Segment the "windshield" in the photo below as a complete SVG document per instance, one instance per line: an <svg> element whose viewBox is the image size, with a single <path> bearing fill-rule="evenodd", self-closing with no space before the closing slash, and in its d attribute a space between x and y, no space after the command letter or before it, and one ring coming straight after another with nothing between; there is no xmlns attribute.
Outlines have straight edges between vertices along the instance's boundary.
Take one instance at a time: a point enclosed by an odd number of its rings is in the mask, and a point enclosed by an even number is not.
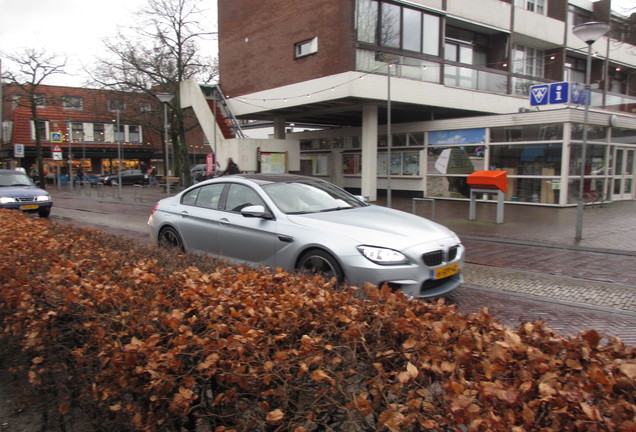
<svg viewBox="0 0 636 432"><path fill-rule="evenodd" d="M31 180L27 175L18 171L13 172L4 172L0 173L0 186L33 186L33 182Z"/></svg>
<svg viewBox="0 0 636 432"><path fill-rule="evenodd" d="M358 207L363 207L367 205L356 198L347 192L327 182L313 181L305 181L303 182L292 182L274 183L263 186L263 189L281 211L287 214L298 214L331 211L347 209Z"/></svg>

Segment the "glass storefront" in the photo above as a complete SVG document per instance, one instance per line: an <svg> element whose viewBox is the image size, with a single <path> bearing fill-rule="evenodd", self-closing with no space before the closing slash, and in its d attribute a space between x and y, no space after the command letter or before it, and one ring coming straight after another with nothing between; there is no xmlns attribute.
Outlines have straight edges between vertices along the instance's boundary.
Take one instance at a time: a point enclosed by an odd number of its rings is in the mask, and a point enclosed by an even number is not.
<svg viewBox="0 0 636 432"><path fill-rule="evenodd" d="M583 143L583 125L565 122L418 132L393 134L389 161L387 136L380 134L378 140L376 177L382 180L390 176L400 182L401 187L412 185L408 190L417 191L428 197L455 199L470 199L470 190L465 180L468 175L479 170L500 170L508 173L508 189L505 194L505 201L512 202L562 206L577 204L581 182L581 159ZM586 202L593 202L635 198L636 178L636 130L595 125L588 128L584 169L583 198ZM310 159L321 175L347 176L354 179L363 176L361 136L355 135L340 138L301 140L301 151L322 150L341 153L342 159L341 172L335 172L327 155L307 155L304 159Z"/></svg>

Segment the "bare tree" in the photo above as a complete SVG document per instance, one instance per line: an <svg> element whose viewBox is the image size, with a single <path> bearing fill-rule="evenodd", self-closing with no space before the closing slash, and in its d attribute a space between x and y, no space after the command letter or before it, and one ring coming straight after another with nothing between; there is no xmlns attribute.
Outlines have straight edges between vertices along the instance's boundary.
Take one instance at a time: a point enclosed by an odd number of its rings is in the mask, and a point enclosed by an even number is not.
<svg viewBox="0 0 636 432"><path fill-rule="evenodd" d="M44 179L42 139L41 132L39 125L38 107L43 104L42 96L37 89L49 77L56 74L65 74L64 69L67 59L62 59L56 54L48 54L43 50L38 50L28 48L14 54L3 54L15 67L3 73L3 80L10 86L15 86L20 89L22 94L17 103L30 108L34 129L37 171L40 177L41 188L47 188ZM55 101L48 101L48 103L55 103Z"/></svg>
<svg viewBox="0 0 636 432"><path fill-rule="evenodd" d="M199 6L203 0L149 0L146 6L139 15L141 24L130 29L131 36L120 30L115 38L104 41L108 52L113 58L99 58L93 77L100 85L114 89L145 94L149 101L156 102L156 92L167 92L176 96L170 103L170 136L173 143L175 170L178 176L184 175L186 183L191 183L190 176L184 112L180 107L179 82L195 77L199 82L208 83L218 76L218 68L216 62L210 57L200 55L199 42L214 37L216 33L203 29L199 23L202 11ZM153 125L145 125L161 131L161 117L157 111L157 122Z"/></svg>

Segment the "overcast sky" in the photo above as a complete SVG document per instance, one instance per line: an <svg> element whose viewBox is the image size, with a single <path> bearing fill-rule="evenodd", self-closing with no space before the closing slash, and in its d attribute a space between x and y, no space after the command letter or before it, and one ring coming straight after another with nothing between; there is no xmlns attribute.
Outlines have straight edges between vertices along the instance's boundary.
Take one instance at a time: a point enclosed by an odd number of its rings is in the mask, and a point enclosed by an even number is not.
<svg viewBox="0 0 636 432"><path fill-rule="evenodd" d="M114 37L117 33L118 26L129 27L135 23L136 13L147 4L147 0L0 0L0 52L14 53L25 48L44 49L68 59L65 71L71 75L54 75L46 80L44 84L80 86L89 79L83 71L83 67L90 69L96 55L101 55L104 48L102 40L107 37ZM216 0L208 0L201 3L200 7L210 9L201 14L202 26L207 31L216 31ZM216 42L208 42L200 47L208 52L204 55L216 56ZM3 61L3 69L7 68L7 63Z"/></svg>
<svg viewBox="0 0 636 432"><path fill-rule="evenodd" d="M51 53L56 53L68 58L66 70L69 76L57 75L47 79L46 84L59 85L80 86L88 80L82 67L90 68L95 56L103 49L102 39L116 35L118 26L129 27L135 20L135 12L146 5L147 0L0 0L0 52L14 53L24 48L45 49ZM202 14L202 23L206 29L217 30L216 21L216 0L207 0L209 10ZM636 7L636 0L612 0L614 9L623 13L627 10ZM216 42L209 42L201 46L206 55L217 56ZM203 1L202 8L207 3ZM8 67L4 62L3 68Z"/></svg>

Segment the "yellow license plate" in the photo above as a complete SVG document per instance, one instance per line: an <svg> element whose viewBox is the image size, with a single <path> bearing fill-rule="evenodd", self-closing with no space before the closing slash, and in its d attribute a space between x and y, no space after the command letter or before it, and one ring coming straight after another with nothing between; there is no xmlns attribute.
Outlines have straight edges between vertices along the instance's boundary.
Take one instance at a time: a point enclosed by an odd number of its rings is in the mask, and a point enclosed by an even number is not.
<svg viewBox="0 0 636 432"><path fill-rule="evenodd" d="M431 271L432 275L432 279L436 280L445 278L453 275L459 273L460 269L459 267L459 263L454 263Z"/></svg>
<svg viewBox="0 0 636 432"><path fill-rule="evenodd" d="M39 206L36 204L24 204L26 205L21 205L21 210L27 210L38 209Z"/></svg>

